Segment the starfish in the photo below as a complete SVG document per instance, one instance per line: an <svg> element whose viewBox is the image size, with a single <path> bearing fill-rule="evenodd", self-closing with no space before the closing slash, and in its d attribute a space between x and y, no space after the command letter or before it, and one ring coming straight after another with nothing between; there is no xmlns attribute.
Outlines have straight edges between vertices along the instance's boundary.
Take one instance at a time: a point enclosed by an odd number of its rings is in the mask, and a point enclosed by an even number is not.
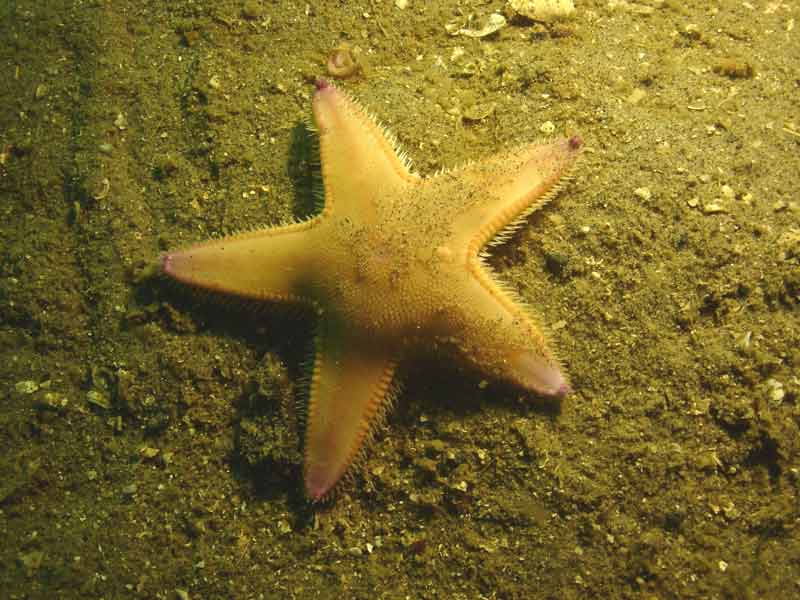
<svg viewBox="0 0 800 600"><path fill-rule="evenodd" d="M393 138L354 99L325 80L318 80L312 102L319 143L324 204L320 213L304 221L237 234L164 254L161 264L164 274L191 286L258 301L300 303L317 313L314 365L311 373L304 439L304 483L306 495L315 502L327 497L365 449L391 404L397 367L402 360L414 352L444 353L491 376L541 395L563 397L571 388L538 320L509 287L498 280L486 261L489 246L505 241L527 216L552 198L568 178L584 144L578 136L517 148L485 160L423 178L411 171L410 163Z"/></svg>

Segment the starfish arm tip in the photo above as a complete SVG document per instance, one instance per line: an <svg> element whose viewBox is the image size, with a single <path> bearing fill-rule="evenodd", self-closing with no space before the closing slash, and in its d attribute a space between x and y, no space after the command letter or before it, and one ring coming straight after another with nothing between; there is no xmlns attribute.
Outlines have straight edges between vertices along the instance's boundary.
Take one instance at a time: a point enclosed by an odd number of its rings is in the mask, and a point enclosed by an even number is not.
<svg viewBox="0 0 800 600"><path fill-rule="evenodd" d="M313 503L317 503L322 501L326 498L333 488L338 478L332 482L330 477L326 477L324 472L319 469L313 469L306 473L304 479L304 485L306 497Z"/></svg>
<svg viewBox="0 0 800 600"><path fill-rule="evenodd" d="M573 389L569 383L563 382L559 387L554 394L554 397L559 398L563 398L572 393Z"/></svg>
<svg viewBox="0 0 800 600"><path fill-rule="evenodd" d="M159 261L159 265L161 272L166 274L170 274L172 259L173 256L172 253L165 253L160 257Z"/></svg>

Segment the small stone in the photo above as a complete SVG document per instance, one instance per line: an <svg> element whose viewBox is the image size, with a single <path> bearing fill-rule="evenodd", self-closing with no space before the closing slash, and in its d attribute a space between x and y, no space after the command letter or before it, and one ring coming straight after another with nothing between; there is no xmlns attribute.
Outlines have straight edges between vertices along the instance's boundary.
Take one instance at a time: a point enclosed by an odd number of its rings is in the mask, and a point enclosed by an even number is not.
<svg viewBox="0 0 800 600"><path fill-rule="evenodd" d="M25 395L29 395L34 393L40 388L37 382L30 380L24 380L16 383L15 386L15 391L19 394Z"/></svg>
<svg viewBox="0 0 800 600"><path fill-rule="evenodd" d="M780 405L783 401L785 397L785 392L783 383L774 379L768 379L766 383L768 390L768 396L771 405L776 406Z"/></svg>
<svg viewBox="0 0 800 600"><path fill-rule="evenodd" d="M409 0L395 0L394 4L397 9L403 10L407 8L409 4Z"/></svg>
<svg viewBox="0 0 800 600"><path fill-rule="evenodd" d="M509 6L515 13L533 20L541 22L550 22L571 17L575 10L574 4L573 0L509 0Z"/></svg>
<svg viewBox="0 0 800 600"><path fill-rule="evenodd" d="M263 14L263 9L259 1L253 0L247 0L244 4L242 10L242 15L245 19L254 20L260 18Z"/></svg>
<svg viewBox="0 0 800 600"><path fill-rule="evenodd" d="M722 507L722 511L726 518L730 520L734 520L741 516L741 511L735 507L735 504L730 500Z"/></svg>
<svg viewBox="0 0 800 600"><path fill-rule="evenodd" d="M94 405L104 409L110 409L110 401L107 395L97 390L90 390L86 395L87 402Z"/></svg>
<svg viewBox="0 0 800 600"><path fill-rule="evenodd" d="M647 94L646 91L640 88L637 88L628 96L627 101L631 104L637 104L646 97Z"/></svg>
<svg viewBox="0 0 800 600"><path fill-rule="evenodd" d="M293 532L291 526L286 520L282 519L278 521L277 526L278 532L283 535Z"/></svg>
<svg viewBox="0 0 800 600"><path fill-rule="evenodd" d="M652 197L652 193L650 189L646 187L641 187L634 190L634 195L641 199L645 201L649 201Z"/></svg>
<svg viewBox="0 0 800 600"><path fill-rule="evenodd" d="M716 200L705 204L702 209L705 214L715 214L728 212L727 211L724 206Z"/></svg>
<svg viewBox="0 0 800 600"><path fill-rule="evenodd" d="M689 23L684 28L683 33L688 39L697 41L701 40L703 36L699 26L693 23Z"/></svg>
<svg viewBox="0 0 800 600"><path fill-rule="evenodd" d="M553 252L548 252L545 257L545 264L546 268L552 275L559 276L563 275L567 266L569 261L569 257L563 253Z"/></svg>
<svg viewBox="0 0 800 600"><path fill-rule="evenodd" d="M139 449L140 455L145 459L150 459L154 458L158 455L160 451L158 448L144 446Z"/></svg>
<svg viewBox="0 0 800 600"><path fill-rule="evenodd" d="M65 408L68 403L68 399L64 396L55 392L46 392L41 399L41 407L44 408L54 410L59 410Z"/></svg>

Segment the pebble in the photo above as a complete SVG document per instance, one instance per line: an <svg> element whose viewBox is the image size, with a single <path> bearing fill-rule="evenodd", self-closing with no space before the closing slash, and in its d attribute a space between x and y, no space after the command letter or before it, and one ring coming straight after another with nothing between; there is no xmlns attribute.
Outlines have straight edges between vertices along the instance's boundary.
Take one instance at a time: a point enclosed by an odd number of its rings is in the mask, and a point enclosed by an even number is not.
<svg viewBox="0 0 800 600"><path fill-rule="evenodd" d="M627 102L634 105L640 102L646 97L647 93L646 91L640 88L636 88L627 98Z"/></svg>
<svg viewBox="0 0 800 600"><path fill-rule="evenodd" d="M704 204L702 209L704 214L713 214L724 213L728 211L724 207L719 201L715 200L708 203Z"/></svg>
<svg viewBox="0 0 800 600"><path fill-rule="evenodd" d="M30 380L23 380L25 381L20 381L15 384L15 391L19 394L29 395L34 393L40 388L37 382Z"/></svg>
<svg viewBox="0 0 800 600"><path fill-rule="evenodd" d="M780 405L783 401L785 397L785 392L783 383L772 378L767 380L766 385L769 391L768 392L769 400L771 405L776 406Z"/></svg>
<svg viewBox="0 0 800 600"><path fill-rule="evenodd" d="M286 520L282 519L277 522L277 527L279 534L285 535L292 532L292 527Z"/></svg>
<svg viewBox="0 0 800 600"><path fill-rule="evenodd" d="M109 398L102 392L97 390L91 390L87 392L86 397L87 402L94 405L104 409L108 409L111 407Z"/></svg>
<svg viewBox="0 0 800 600"><path fill-rule="evenodd" d="M571 17L575 10L574 4L573 0L509 0L509 6L515 13L533 20L541 22L550 22Z"/></svg>
<svg viewBox="0 0 800 600"><path fill-rule="evenodd" d="M254 20L260 18L263 14L263 9L259 2L252 0L247 0L244 4L242 10L242 15L245 19Z"/></svg>

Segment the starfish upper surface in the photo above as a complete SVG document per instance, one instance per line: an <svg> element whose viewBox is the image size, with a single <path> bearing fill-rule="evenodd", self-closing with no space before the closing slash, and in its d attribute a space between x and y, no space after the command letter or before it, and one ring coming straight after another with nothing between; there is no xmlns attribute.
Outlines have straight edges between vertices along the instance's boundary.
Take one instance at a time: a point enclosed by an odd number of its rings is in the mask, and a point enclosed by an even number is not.
<svg viewBox="0 0 800 600"><path fill-rule="evenodd" d="M348 95L320 79L313 100L313 112L319 136L324 198L324 209L310 220L279 227L263 228L167 253L162 259L162 270L170 277L193 286L256 300L301 303L313 307L318 317L315 360L311 378L305 437L304 483L307 496L315 501L327 496L360 454L390 402L392 382L398 362L410 353L421 350L449 354L489 375L543 395L562 396L571 388L537 320L515 294L497 280L484 260L487 246L502 240L530 213L552 197L567 178L580 153L582 142L578 137L524 146L466 166L423 179L412 172L390 136Z"/></svg>

